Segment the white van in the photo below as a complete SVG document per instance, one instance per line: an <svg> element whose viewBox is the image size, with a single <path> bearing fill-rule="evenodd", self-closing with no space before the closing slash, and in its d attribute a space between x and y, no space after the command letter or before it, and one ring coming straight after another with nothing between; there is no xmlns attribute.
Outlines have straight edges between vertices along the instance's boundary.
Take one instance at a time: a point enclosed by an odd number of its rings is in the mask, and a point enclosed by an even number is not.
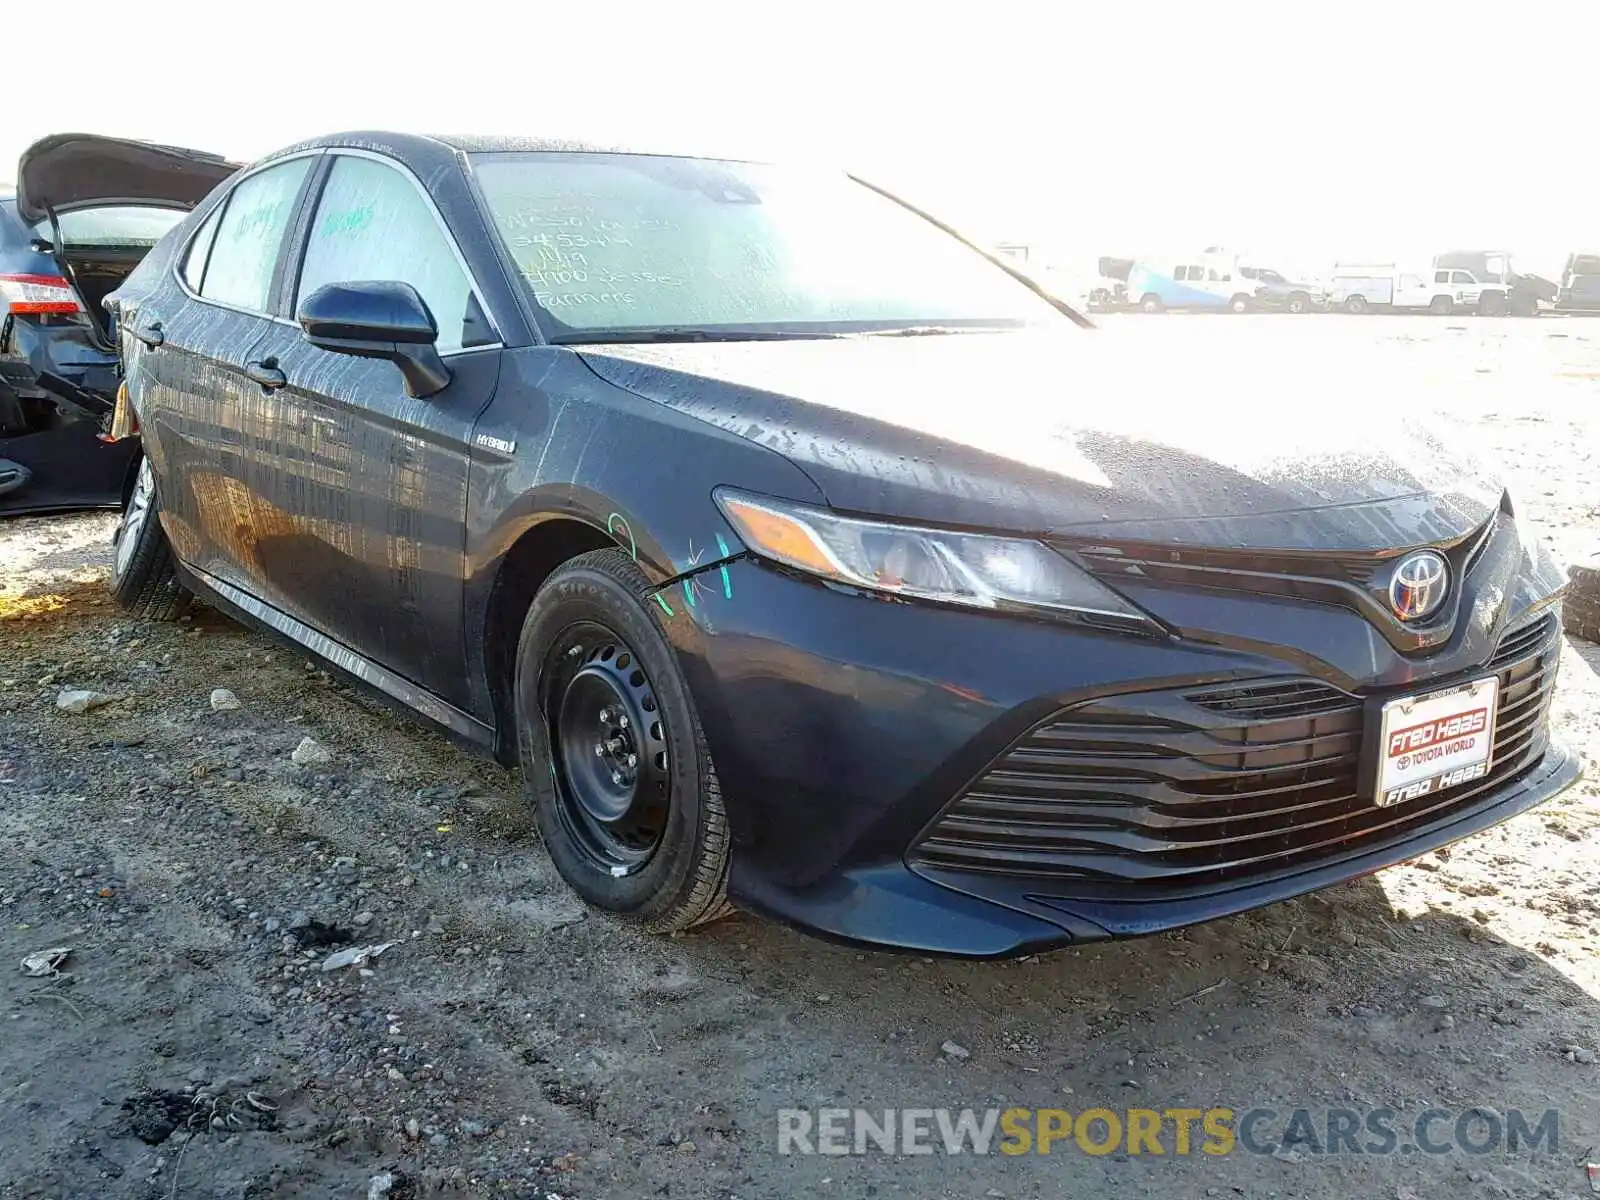
<svg viewBox="0 0 1600 1200"><path fill-rule="evenodd" d="M1130 268L1127 281L1127 296L1130 303L1148 314L1171 309L1249 311L1256 283L1241 276L1233 260L1208 254L1199 254L1184 260L1135 261Z"/></svg>

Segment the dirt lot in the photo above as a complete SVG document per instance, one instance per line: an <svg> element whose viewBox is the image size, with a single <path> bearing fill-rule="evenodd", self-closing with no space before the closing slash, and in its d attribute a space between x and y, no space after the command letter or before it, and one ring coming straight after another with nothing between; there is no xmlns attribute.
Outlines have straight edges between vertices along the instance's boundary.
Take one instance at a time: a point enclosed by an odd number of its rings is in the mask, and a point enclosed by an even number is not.
<svg viewBox="0 0 1600 1200"><path fill-rule="evenodd" d="M1165 936L997 966L855 953L741 915L685 938L650 940L585 911L562 887L517 806L515 779L344 689L311 664L206 610L180 626L136 626L102 595L109 516L11 522L0 535L0 1197L501 1196L529 1197L1050 1197L1090 1194L1336 1198L1589 1195L1583 1164L1600 1152L1600 788L1588 780L1546 807L1428 859L1259 913ZM1178 354L1191 339L1236 339L1241 354L1369 356L1373 371L1414 375L1418 396L1464 421L1493 451L1568 561L1600 548L1600 322L1128 317L1105 324L1136 351ZM1402 1132L1423 1109L1560 1110L1558 1144L1514 1153L1195 1155L1088 1155L1064 1143L1048 1156L778 1156L777 1109L826 1105L963 1107L1397 1109ZM1571 645L1563 665L1558 731L1591 765L1600 754L1600 646ZM32 950L71 946L60 978L27 978L15 965ZM394 943L364 967L321 969L335 948ZM90 688L119 698L82 715L57 708L63 688ZM331 761L298 766L290 756L308 735L331 751ZM230 689L240 707L214 710L215 688Z"/></svg>

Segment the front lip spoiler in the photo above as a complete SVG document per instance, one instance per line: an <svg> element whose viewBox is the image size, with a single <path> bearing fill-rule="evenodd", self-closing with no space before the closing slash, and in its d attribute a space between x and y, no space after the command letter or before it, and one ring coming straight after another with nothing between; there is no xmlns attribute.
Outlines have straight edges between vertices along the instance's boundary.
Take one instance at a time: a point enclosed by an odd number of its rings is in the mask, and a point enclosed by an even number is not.
<svg viewBox="0 0 1600 1200"><path fill-rule="evenodd" d="M1040 898L1041 881L951 872L890 862L848 868L805 890L789 890L740 871L736 861L729 891L740 906L832 941L889 950L968 958L1010 958L1082 942L1141 936L1220 918L1295 897L1401 863L1501 823L1548 800L1582 777L1581 761L1554 740L1539 761L1523 775L1467 811L1451 814L1350 854L1303 869L1180 898L1114 902Z"/></svg>

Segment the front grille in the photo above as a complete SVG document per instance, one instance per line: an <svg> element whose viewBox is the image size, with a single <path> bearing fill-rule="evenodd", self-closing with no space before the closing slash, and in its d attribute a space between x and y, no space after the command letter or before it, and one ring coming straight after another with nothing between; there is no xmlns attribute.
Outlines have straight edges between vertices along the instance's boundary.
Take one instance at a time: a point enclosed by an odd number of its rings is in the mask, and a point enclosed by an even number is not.
<svg viewBox="0 0 1600 1200"><path fill-rule="evenodd" d="M1348 694L1330 686L1307 678L1283 681L1264 681L1188 693L1187 698L1192 702L1212 711L1258 720L1320 715L1343 711L1358 703Z"/></svg>
<svg viewBox="0 0 1600 1200"><path fill-rule="evenodd" d="M1340 588L1369 589L1381 570L1402 555L1416 549L1431 548L1447 556L1458 579L1468 576L1477 566L1492 539L1496 519L1491 518L1467 534L1421 546L1396 548L1363 554L1335 554L1304 552L1267 552L1209 547L1181 547L1132 543L1115 545L1059 541L1062 548L1078 555L1091 570L1113 581L1131 576L1151 581L1234 591L1294 595L1346 602L1340 595Z"/></svg>
<svg viewBox="0 0 1600 1200"><path fill-rule="evenodd" d="M1543 755L1560 644L1557 622L1550 615L1506 635L1484 671L1498 673L1500 694L1493 765L1484 781L1383 809L1358 791L1364 705L1359 699L1313 680L1276 680L1108 697L1066 711L1021 739L942 813L909 854L912 865L956 871L994 873L1037 880L1039 894L1071 898L1147 899L1246 880L1256 875L1336 857L1466 807L1531 766Z"/></svg>
<svg viewBox="0 0 1600 1200"><path fill-rule="evenodd" d="M1265 576L1325 580L1366 586L1384 564L1401 552L1359 555L1266 553L1210 548L1179 549L1168 546L1146 547L1131 545L1123 547L1082 545L1069 547L1083 556L1095 570L1112 575L1135 569L1138 574L1174 581L1250 590L1249 579Z"/></svg>

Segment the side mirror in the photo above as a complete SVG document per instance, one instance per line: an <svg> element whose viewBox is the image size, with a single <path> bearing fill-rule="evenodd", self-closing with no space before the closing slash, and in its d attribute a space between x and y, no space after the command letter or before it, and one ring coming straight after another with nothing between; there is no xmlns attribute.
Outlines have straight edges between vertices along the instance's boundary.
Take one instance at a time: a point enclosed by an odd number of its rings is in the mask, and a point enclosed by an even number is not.
<svg viewBox="0 0 1600 1200"><path fill-rule="evenodd" d="M368 281L327 284L301 300L296 317L308 342L331 352L393 361L402 373L408 395L420 398L436 394L450 383L450 373L436 349L437 325L415 287L400 281Z"/></svg>

